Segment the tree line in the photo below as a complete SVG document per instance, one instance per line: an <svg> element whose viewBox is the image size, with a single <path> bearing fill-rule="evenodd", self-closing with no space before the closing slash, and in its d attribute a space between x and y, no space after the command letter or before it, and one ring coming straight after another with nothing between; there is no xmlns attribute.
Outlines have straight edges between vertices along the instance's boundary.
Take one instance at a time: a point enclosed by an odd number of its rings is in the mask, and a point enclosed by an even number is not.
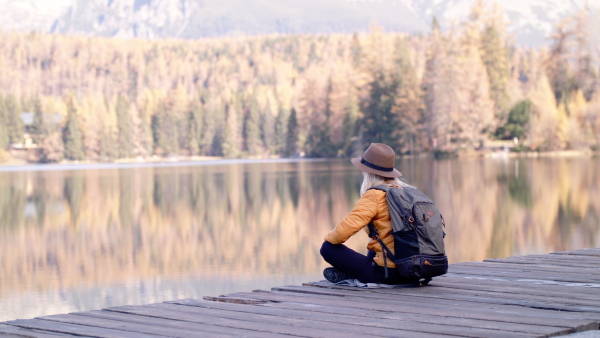
<svg viewBox="0 0 600 338"><path fill-rule="evenodd" d="M0 33L0 132L0 148L7 149L24 143L28 134L42 162L73 160L108 161L121 158L161 156L220 156L227 157L280 156L341 157L360 153L371 142L389 143L399 154L450 153L483 148L489 139L518 140L520 150L598 149L600 130L600 105L599 84L600 52L590 20L593 13L586 9L556 24L550 48L533 49L516 46L506 32L507 24L499 7L488 7L482 1L475 3L468 18L442 31L435 18L429 35L388 34L374 25L370 33L347 35L281 35L191 40L156 40L80 37L35 33ZM33 113L32 123L23 123L22 112Z"/></svg>

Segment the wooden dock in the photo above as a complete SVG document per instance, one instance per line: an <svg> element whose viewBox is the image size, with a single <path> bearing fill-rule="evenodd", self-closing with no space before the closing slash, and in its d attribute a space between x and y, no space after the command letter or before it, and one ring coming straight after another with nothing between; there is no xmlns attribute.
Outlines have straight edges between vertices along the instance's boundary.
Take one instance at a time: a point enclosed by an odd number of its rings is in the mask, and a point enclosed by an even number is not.
<svg viewBox="0 0 600 338"><path fill-rule="evenodd" d="M141 337L164 336L170 337L219 336L269 337L274 336L327 337L363 337L367 336L420 337L456 336L465 337L547 337L598 329L600 321L600 248L568 251L544 255L533 255L464 263L452 264L447 275L436 278L427 287L387 288L367 289L337 286L327 282L308 283L301 286L288 286L276 287L269 291L259 290L200 299L185 299L141 306L119 306L100 310L48 316L25 320L17 320L0 323L0 335L28 337L54 337L62 335L72 335L94 337Z"/></svg>

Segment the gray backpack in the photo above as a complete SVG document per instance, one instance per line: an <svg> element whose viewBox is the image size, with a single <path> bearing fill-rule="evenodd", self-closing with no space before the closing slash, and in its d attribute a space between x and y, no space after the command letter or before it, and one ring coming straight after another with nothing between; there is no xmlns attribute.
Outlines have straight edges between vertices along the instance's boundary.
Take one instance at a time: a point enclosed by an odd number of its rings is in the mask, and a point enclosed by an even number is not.
<svg viewBox="0 0 600 338"><path fill-rule="evenodd" d="M382 246L386 278L388 276L387 265L387 258L392 259L399 274L408 281L418 282L423 285L427 284L433 277L445 274L448 268L448 261L445 252L444 241L445 233L443 229L445 225L444 220L440 212L429 197L415 187L395 188L385 184L370 188L385 191L392 222L395 254L379 239L376 229L371 222L369 226L369 236L379 241Z"/></svg>

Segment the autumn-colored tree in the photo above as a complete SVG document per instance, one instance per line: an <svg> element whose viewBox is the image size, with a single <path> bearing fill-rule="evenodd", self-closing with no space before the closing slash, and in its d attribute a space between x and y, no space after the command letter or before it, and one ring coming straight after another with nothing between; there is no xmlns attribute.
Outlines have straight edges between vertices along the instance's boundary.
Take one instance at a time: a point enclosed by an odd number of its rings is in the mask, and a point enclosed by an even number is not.
<svg viewBox="0 0 600 338"><path fill-rule="evenodd" d="M494 100L495 108L495 116L499 123L506 120L510 102L510 98L508 92L508 81L510 73L509 62L509 52L505 34L506 25L503 20L504 13L496 2L491 11L483 14L481 19L484 21L482 31L480 35L480 45L481 57L486 69L490 90L490 96Z"/></svg>
<svg viewBox="0 0 600 338"><path fill-rule="evenodd" d="M479 147L492 134L506 138L506 128L496 131L499 126L507 126L511 106L529 98L531 106L528 134L533 149L587 148L594 143L600 78L600 49L597 42L600 31L591 10L586 9L556 24L554 38L550 49L515 46L506 34L507 24L500 8L477 1L467 20L444 25L444 32L435 18L429 35L413 35L385 32L374 23L371 32L354 34L261 36L190 40L125 40L40 34L0 33L0 49L14 51L0 55L0 148L23 142L22 111L35 111L36 96L41 104L35 121L53 124L56 116L66 117L69 92L75 97L84 158L94 161L136 156L223 155L223 142L227 139L236 155L270 155L348 156L372 142L387 142L400 153L414 153L426 151L453 152ZM62 148L58 142L41 142L37 124L26 128L49 155ZM555 108L548 106L541 73L545 73L553 95ZM287 130L292 120L296 120L293 132ZM550 137L548 142L536 140L543 135ZM295 118L291 118L291 107L295 109ZM286 138L291 135L296 140L291 143ZM50 152L49 145L58 147Z"/></svg>

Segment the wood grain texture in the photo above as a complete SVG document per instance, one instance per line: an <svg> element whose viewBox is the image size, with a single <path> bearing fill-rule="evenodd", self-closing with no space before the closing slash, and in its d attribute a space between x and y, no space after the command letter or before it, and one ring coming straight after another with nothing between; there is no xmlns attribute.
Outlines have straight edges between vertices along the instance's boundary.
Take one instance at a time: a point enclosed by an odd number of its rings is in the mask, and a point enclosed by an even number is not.
<svg viewBox="0 0 600 338"><path fill-rule="evenodd" d="M567 251L544 255L530 255L452 264L446 276L436 277L427 287L377 288L365 288L342 286L323 281L311 282L300 285L278 286L268 291L239 292L220 296L206 296L202 299L185 299L139 306L118 306L99 310L48 316L27 320L17 320L0 323L0 335L20 337L37 337L44 338L64 336L105 337L284 337L415 337L419 338L442 337L548 337L599 329L600 320L600 268L600 248Z"/></svg>

